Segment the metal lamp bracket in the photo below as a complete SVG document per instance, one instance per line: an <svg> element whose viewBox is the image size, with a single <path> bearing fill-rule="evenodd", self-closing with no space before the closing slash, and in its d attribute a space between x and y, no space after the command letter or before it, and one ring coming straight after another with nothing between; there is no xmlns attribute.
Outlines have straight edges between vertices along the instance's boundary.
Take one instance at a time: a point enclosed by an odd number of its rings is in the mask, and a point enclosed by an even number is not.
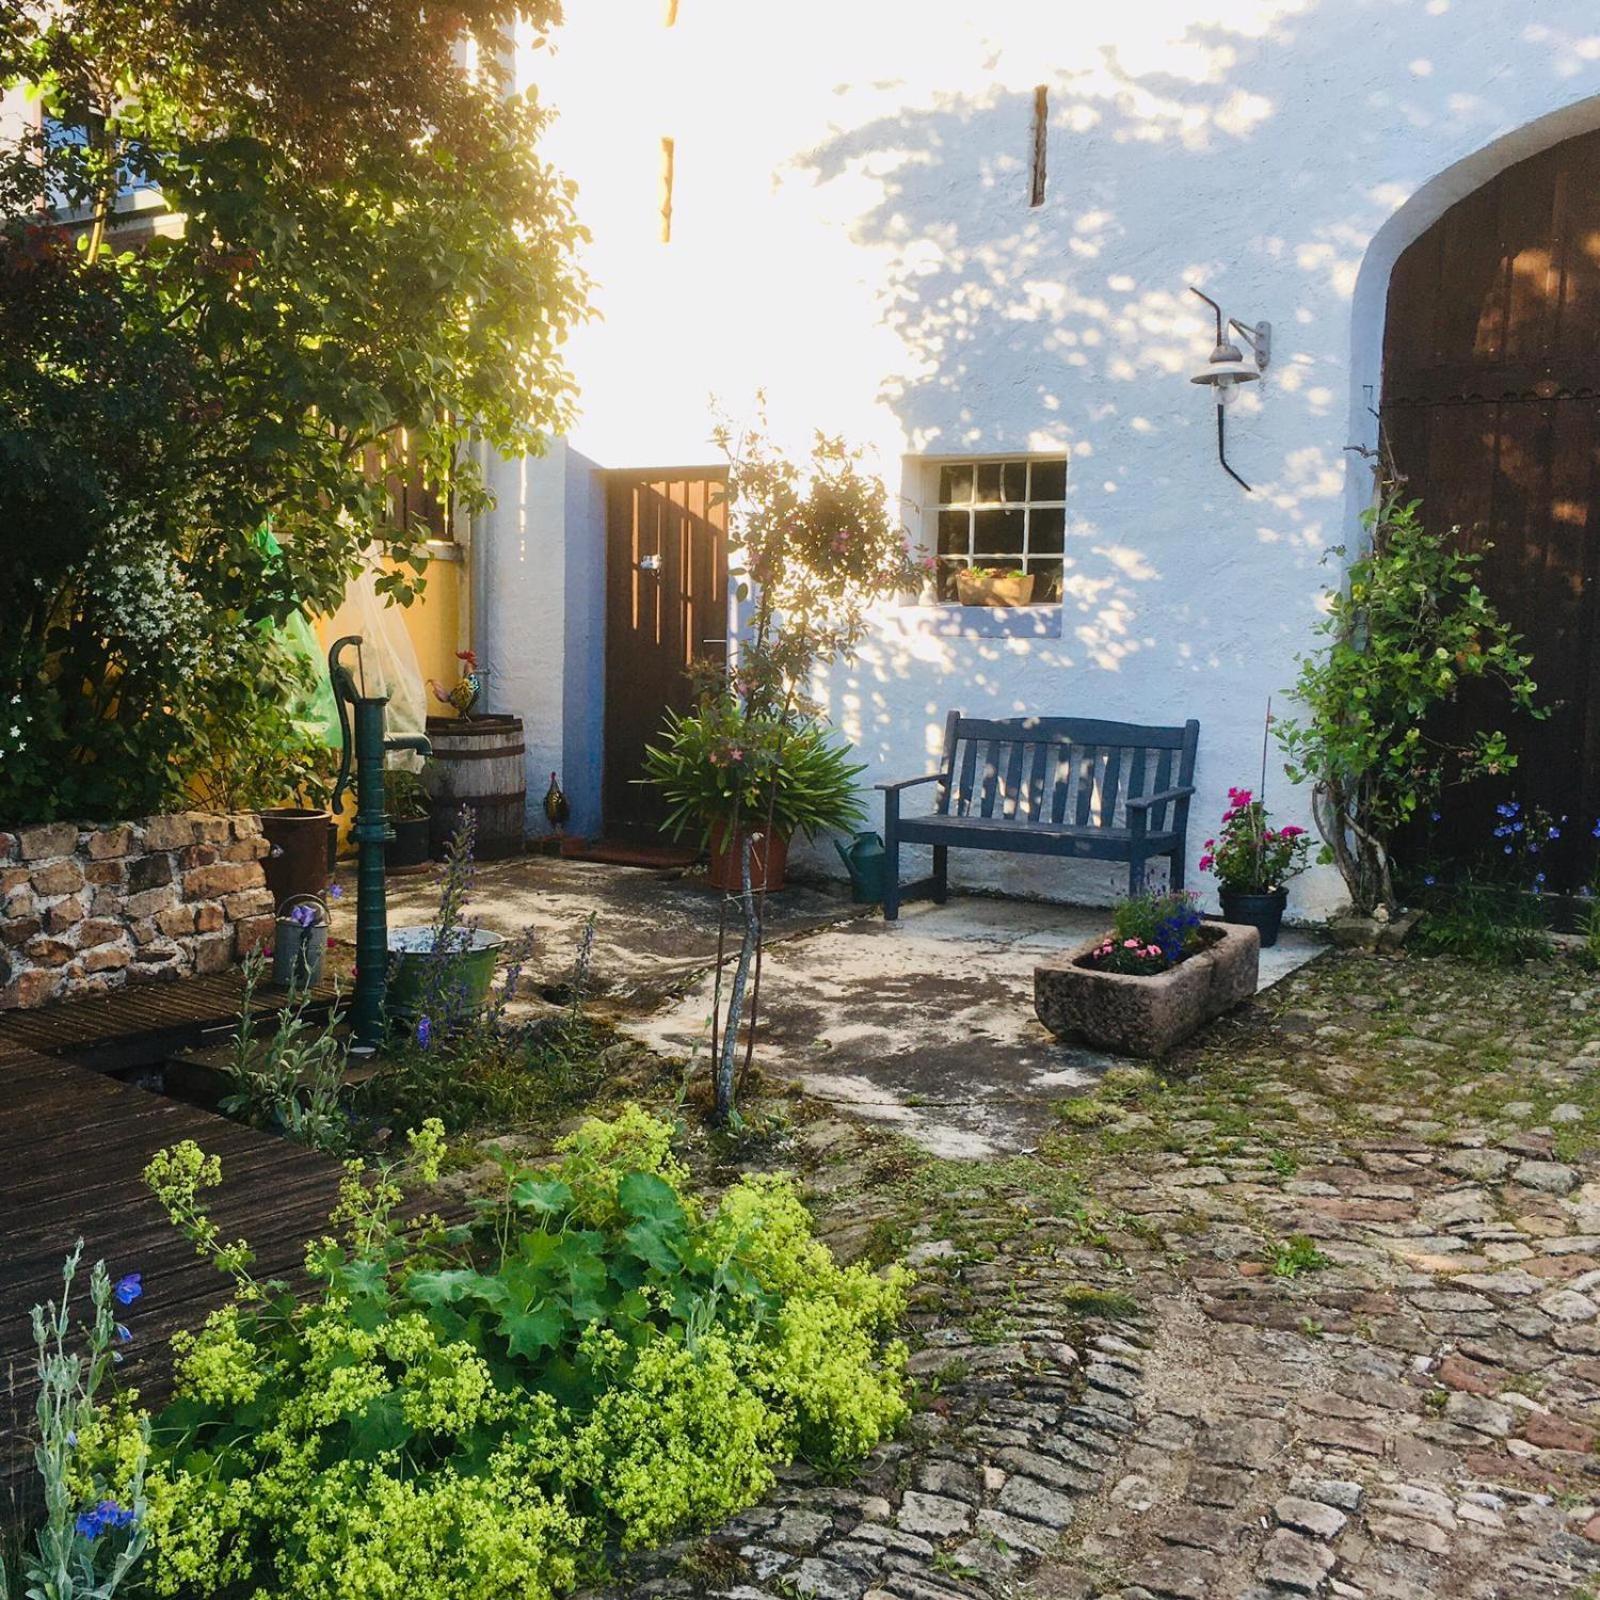
<svg viewBox="0 0 1600 1600"><path fill-rule="evenodd" d="M1249 346L1254 356L1258 370L1265 371L1271 361L1271 323L1262 320L1251 326L1247 326L1236 319L1228 318L1228 327L1237 333Z"/></svg>

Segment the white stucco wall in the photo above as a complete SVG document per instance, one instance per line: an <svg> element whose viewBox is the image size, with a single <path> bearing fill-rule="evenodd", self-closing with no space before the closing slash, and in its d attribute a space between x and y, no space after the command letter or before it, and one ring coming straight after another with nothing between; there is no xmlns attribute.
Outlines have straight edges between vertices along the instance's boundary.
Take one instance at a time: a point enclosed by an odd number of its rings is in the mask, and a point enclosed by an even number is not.
<svg viewBox="0 0 1600 1600"><path fill-rule="evenodd" d="M1143 0L1121 6L969 0L681 0L676 27L663 28L661 0L572 7L554 53L524 63L561 115L547 148L578 182L600 315L570 345L583 407L571 444L604 467L705 460L713 393L738 417L764 387L775 426L799 446L817 426L871 444L890 484L913 484L908 457L1060 450L1070 454L1067 600L1046 636L965 637L947 612L892 607L858 663L827 675L830 711L879 778L924 770L951 704L979 714L1078 713L1159 722L1202 720L1201 789L1190 844L1195 855L1231 784L1256 782L1267 695L1282 697L1313 634L1328 547L1352 536L1368 479L1346 445L1371 442L1387 266L1444 205L1511 160L1599 122L1600 17L1590 0ZM551 546L532 564L514 554L524 529L492 559L497 695L557 750L561 701L519 657L546 636ZM1257 488L1247 496L1216 465L1209 399L1186 380L1210 351L1209 315L1185 285L1201 284L1241 320L1274 324L1274 364L1230 414L1230 460ZM952 860L958 878L1039 892L1108 893L1117 875L971 855ZM1035 84L1050 88L1049 187L1043 207L1027 206L1029 126ZM657 241L659 138L675 139L674 237ZM1325 871L1301 881L1296 909L1320 913L1337 900L1337 878ZM1310 821L1274 760L1270 797L1282 820Z"/></svg>

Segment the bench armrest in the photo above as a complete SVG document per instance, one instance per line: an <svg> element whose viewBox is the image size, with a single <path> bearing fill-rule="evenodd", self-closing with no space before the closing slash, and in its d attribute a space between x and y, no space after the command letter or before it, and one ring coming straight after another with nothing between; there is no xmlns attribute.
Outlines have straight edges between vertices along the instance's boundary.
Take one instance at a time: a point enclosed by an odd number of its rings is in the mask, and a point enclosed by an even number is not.
<svg viewBox="0 0 1600 1600"><path fill-rule="evenodd" d="M1130 813L1147 811L1154 807L1192 796L1195 792L1194 785L1177 787L1146 796L1131 797L1126 800L1126 808Z"/></svg>
<svg viewBox="0 0 1600 1600"><path fill-rule="evenodd" d="M946 775L940 771L903 780L880 782L874 785L876 790L887 793L895 793L907 788L930 782L941 781Z"/></svg>

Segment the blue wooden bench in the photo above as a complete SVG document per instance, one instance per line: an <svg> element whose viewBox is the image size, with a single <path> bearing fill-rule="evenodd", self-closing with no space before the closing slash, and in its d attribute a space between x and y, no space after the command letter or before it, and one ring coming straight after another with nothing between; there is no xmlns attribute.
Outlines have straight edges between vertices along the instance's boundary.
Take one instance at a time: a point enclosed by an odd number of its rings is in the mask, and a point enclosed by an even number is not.
<svg viewBox="0 0 1600 1600"><path fill-rule="evenodd" d="M875 786L884 793L886 865L885 918L895 920L902 899L929 893L939 903L946 899L948 850L958 848L1129 863L1129 894L1143 890L1146 862L1163 857L1170 861L1170 887L1183 888L1187 823L1200 726L1194 719L1179 727L1144 726L1080 718L970 719L953 710L947 718L943 754L937 772ZM932 845L933 876L905 886L899 885L898 852L905 844ZM927 782L936 785L934 810L928 815L901 816L901 793Z"/></svg>

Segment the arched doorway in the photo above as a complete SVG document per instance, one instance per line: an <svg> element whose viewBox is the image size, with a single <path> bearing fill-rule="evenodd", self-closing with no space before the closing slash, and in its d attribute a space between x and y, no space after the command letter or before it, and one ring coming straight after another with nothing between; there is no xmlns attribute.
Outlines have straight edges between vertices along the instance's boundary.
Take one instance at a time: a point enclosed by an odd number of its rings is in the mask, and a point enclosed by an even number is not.
<svg viewBox="0 0 1600 1600"><path fill-rule="evenodd" d="M1502 171L1447 210L1397 259L1390 282L1385 323L1382 414L1386 438L1429 527L1455 527L1462 547L1484 555L1478 579L1534 655L1542 702L1554 708L1545 722L1516 716L1480 700L1458 708L1461 725L1490 718L1510 735L1520 760L1512 788L1524 805L1569 818L1567 837L1588 833L1600 809L1600 477L1600 131L1573 137ZM1579 852L1562 850L1552 856L1550 887L1573 887ZM1471 832L1484 828L1487 805L1459 819Z"/></svg>

